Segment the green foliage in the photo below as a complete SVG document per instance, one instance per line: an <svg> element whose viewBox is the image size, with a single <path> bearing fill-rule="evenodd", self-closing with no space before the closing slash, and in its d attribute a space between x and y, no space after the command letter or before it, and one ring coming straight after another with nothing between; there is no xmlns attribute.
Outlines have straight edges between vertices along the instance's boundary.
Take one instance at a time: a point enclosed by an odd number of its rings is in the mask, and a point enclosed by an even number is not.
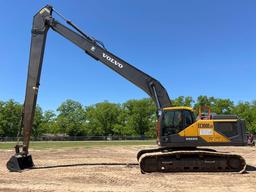
<svg viewBox="0 0 256 192"><path fill-rule="evenodd" d="M56 122L59 127L59 131L62 133L65 133L71 136L75 136L84 135L84 129L86 120L86 116L85 111L83 107L79 102L71 100L67 100L61 104L58 108L57 110L59 113L56 120L58 122Z"/></svg>
<svg viewBox="0 0 256 192"><path fill-rule="evenodd" d="M44 133L56 134L60 132L59 127L57 124L57 120L56 119L57 117L55 113L53 112L55 111L48 110L43 113L43 118L41 124L42 129L43 127Z"/></svg>
<svg viewBox="0 0 256 192"><path fill-rule="evenodd" d="M0 101L0 136L4 136L5 135L4 126L2 125L4 120L3 112L4 106L4 102Z"/></svg>
<svg viewBox="0 0 256 192"><path fill-rule="evenodd" d="M234 108L234 103L229 99L216 99L212 102L214 102L212 106L211 105L211 110L218 114L231 114Z"/></svg>
<svg viewBox="0 0 256 192"><path fill-rule="evenodd" d="M155 106L152 100L150 99L144 99L140 100L130 100L125 103L124 102L123 108L127 116L126 119L127 117L126 129L133 130L139 135L145 135L145 133L150 131L151 130L152 130L155 125L155 120L156 120L155 116L156 110Z"/></svg>
<svg viewBox="0 0 256 192"><path fill-rule="evenodd" d="M234 103L229 99L223 99L211 97L203 96L199 96L194 106L195 111L198 112L200 107L202 106L206 106L210 107L212 113L213 112L219 114L231 114L234 108Z"/></svg>
<svg viewBox="0 0 256 192"><path fill-rule="evenodd" d="M248 129L249 133L250 132L256 133L256 101L251 102L253 103L245 102L239 102L239 104L233 109L232 113L237 114L246 121L246 125Z"/></svg>
<svg viewBox="0 0 256 192"><path fill-rule="evenodd" d="M193 101L192 97L188 96L184 97L185 96L179 96L179 97L173 100L172 103L173 106L183 106L192 107L193 102L194 104L194 99Z"/></svg>
<svg viewBox="0 0 256 192"><path fill-rule="evenodd" d="M87 128L87 133L90 135L106 135L110 134L112 135L117 131L113 128L116 128L119 123L120 119L119 120L119 115L121 112L120 106L116 104L107 102L103 102L101 103L97 103L96 105L90 106L86 108L87 122L86 126Z"/></svg>
<svg viewBox="0 0 256 192"><path fill-rule="evenodd" d="M137 135L136 134L136 130L135 132L134 128L129 128L131 127L127 126L128 116L127 110L124 109L124 105L120 106L121 108L120 112L118 116L118 123L113 126L113 129L114 135L127 136Z"/></svg>
<svg viewBox="0 0 256 192"><path fill-rule="evenodd" d="M93 136L100 135L121 135L125 136L134 135L148 136L155 137L156 135L155 127L156 117L156 108L154 102L150 99L142 99L138 100L130 100L122 104L118 104L107 102L103 102L93 105L85 107L78 102L71 100L67 100L59 106L56 113L53 111L44 111L37 105L32 128L32 136L37 137L46 134L64 134L72 136L89 135ZM229 99L225 99L203 96L199 96L195 101L190 97L186 97L180 96L172 101L173 106L186 106L193 107L197 112L200 106L209 106L212 112L219 114L236 114L245 120L249 132L256 133L256 100L252 102L241 102L236 105ZM22 109L22 105L12 100L7 101L0 101L0 137L3 136L15 137L19 129Z"/></svg>
<svg viewBox="0 0 256 192"><path fill-rule="evenodd" d="M36 106L35 114L34 119L32 126L32 134L36 139L39 135L40 137L45 131L45 127L42 126L43 118L43 112L41 108L42 107Z"/></svg>
<svg viewBox="0 0 256 192"><path fill-rule="evenodd" d="M10 100L6 102L0 102L0 136L6 136L13 137L17 136L17 133L19 129L20 125L21 116L22 112L22 106L18 103L13 100Z"/></svg>
<svg viewBox="0 0 256 192"><path fill-rule="evenodd" d="M214 97L200 96L199 95L194 106L194 109L197 114L198 112L200 107L203 106L207 106L211 108L214 104Z"/></svg>

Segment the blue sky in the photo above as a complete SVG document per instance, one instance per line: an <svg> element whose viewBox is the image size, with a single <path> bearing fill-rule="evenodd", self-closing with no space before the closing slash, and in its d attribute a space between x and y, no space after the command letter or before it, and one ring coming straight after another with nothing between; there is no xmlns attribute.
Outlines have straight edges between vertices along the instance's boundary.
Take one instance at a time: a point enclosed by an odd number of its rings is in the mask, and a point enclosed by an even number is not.
<svg viewBox="0 0 256 192"><path fill-rule="evenodd" d="M175 98L181 95L196 97L200 95L204 95L230 99L236 102L241 101L251 101L255 99L256 91L256 80L255 76L256 70L256 1L242 0L217 0L213 1L207 0L164 0L158 1L138 0L95 0L91 1L83 0L77 1L60 0L54 1L10 0L6 1L0 0L2 7L0 14L1 19L0 44L0 100L14 99L22 103L24 99L30 42L32 17L39 9L47 4L51 4L59 11L87 33L104 42L107 49L123 59L159 80L167 90L171 98ZM77 47L53 31L49 31L46 46L38 100L38 104L45 109L56 109L59 104L67 99L73 99L79 101L85 105L89 105L106 100L113 102L122 102L132 99L138 99L148 97L144 92L102 64L91 58Z"/></svg>

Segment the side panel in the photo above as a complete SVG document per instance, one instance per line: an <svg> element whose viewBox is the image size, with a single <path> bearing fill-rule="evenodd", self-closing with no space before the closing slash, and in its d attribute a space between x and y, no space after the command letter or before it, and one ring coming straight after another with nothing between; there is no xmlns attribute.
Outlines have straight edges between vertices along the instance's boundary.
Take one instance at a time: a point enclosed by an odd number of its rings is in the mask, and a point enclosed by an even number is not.
<svg viewBox="0 0 256 192"><path fill-rule="evenodd" d="M166 136L166 135L162 136L160 144L161 146L178 147L185 147L206 146L233 146L231 145L237 146L241 146L246 145L245 131L245 127L243 121L239 120L199 120L194 123L177 134L170 135Z"/></svg>
<svg viewBox="0 0 256 192"><path fill-rule="evenodd" d="M235 145L235 144L240 145L242 144L245 145L247 144L247 140L245 134L246 133L244 121L242 120L238 120L236 121L214 121L214 125L216 132L220 133L221 134L230 139L230 142Z"/></svg>

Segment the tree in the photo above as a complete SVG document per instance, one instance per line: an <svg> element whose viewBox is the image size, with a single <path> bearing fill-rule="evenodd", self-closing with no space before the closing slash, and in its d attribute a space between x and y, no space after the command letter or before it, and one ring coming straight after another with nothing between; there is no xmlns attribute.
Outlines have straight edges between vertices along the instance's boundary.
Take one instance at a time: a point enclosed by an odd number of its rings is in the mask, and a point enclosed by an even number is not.
<svg viewBox="0 0 256 192"><path fill-rule="evenodd" d="M211 107L209 108L212 109L213 104L214 106L214 101L215 101L214 97L210 97L204 96L200 95L202 96L198 96L193 108L194 108L195 112L198 113L200 107L205 106Z"/></svg>
<svg viewBox="0 0 256 192"><path fill-rule="evenodd" d="M6 102L0 102L0 136L4 136L13 137L17 136L18 130L19 132L21 116L22 112L22 106L18 103L13 100L10 100Z"/></svg>
<svg viewBox="0 0 256 192"><path fill-rule="evenodd" d="M256 133L256 103L254 100L252 103L246 102L239 102L234 108L232 112L235 114L236 114L241 118L245 120L247 128L250 132Z"/></svg>
<svg viewBox="0 0 256 192"><path fill-rule="evenodd" d="M113 131L115 135L128 136L137 135L135 130L132 128L128 126L127 127L128 117L129 117L127 111L127 109L126 111L124 105L122 105L121 108L120 112L118 116L118 123L115 124L113 128Z"/></svg>
<svg viewBox="0 0 256 192"><path fill-rule="evenodd" d="M253 120L251 124L251 127L249 127L250 131L254 133L255 135L256 133L256 100L255 100L253 101L252 102L251 106L252 116Z"/></svg>
<svg viewBox="0 0 256 192"><path fill-rule="evenodd" d="M86 120L86 116L85 111L83 107L79 102L75 101L68 99L70 100L67 100L60 105L57 110L59 113L59 115L57 117L57 123L59 127L60 132L65 133L71 136L75 136L84 135L84 127Z"/></svg>
<svg viewBox="0 0 256 192"><path fill-rule="evenodd" d="M195 111L198 112L200 107L205 106L209 107L211 110L211 112L219 114L231 114L234 107L234 103L229 99L223 99L211 97L203 96L199 96L194 106Z"/></svg>
<svg viewBox="0 0 256 192"><path fill-rule="evenodd" d="M221 99L217 98L216 100L215 98L211 106L211 111L212 111L218 114L231 114L234 107L234 103L229 99Z"/></svg>
<svg viewBox="0 0 256 192"><path fill-rule="evenodd" d="M47 133L56 134L60 132L59 128L57 124L57 117L55 113L53 112L55 111L48 110L43 113L43 119L41 125L41 126L44 130L44 133Z"/></svg>
<svg viewBox="0 0 256 192"><path fill-rule="evenodd" d="M120 119L119 118L120 113L121 115L121 110L119 105L117 104L106 102L100 102L102 103L98 103L95 105L90 106L86 108L87 122L87 128L88 134L93 135L104 135L113 134L117 132L115 132Z"/></svg>
<svg viewBox="0 0 256 192"><path fill-rule="evenodd" d="M139 100L130 100L122 104L123 105L113 103L105 102L98 103L84 108L79 102L71 100L67 100L60 105L57 110L58 114L57 116L53 111L44 111L38 106L36 108L34 119L32 126L32 136L37 137L45 133L50 133L54 134L59 133L64 133L72 136L85 135L145 135L153 137L155 136L156 108L152 99L143 99ZM203 96L199 96L195 103L192 97L181 96L172 101L174 106L192 106L194 102L194 108L197 112L200 106L209 106L212 112L219 114L237 114L240 118L245 119L248 131L256 133L256 100L249 102L240 102L236 105L229 99L225 99ZM0 137L8 136L9 137L15 137L19 131L22 111L22 105L12 100L7 101L0 101Z"/></svg>
<svg viewBox="0 0 256 192"><path fill-rule="evenodd" d="M4 129L3 124L2 126L4 118L3 112L4 104L4 102L2 101L0 101L0 136L4 136L5 135L4 131L5 133Z"/></svg>
<svg viewBox="0 0 256 192"><path fill-rule="evenodd" d="M194 102L195 101L191 98L193 97L188 96L184 97L185 96L179 96L179 97L173 100L172 101L172 105L175 106L184 106L191 107Z"/></svg>
<svg viewBox="0 0 256 192"><path fill-rule="evenodd" d="M34 121L33 119L32 130L32 135L36 138L42 135L42 134L46 132L45 128L42 126L43 118L43 113L42 108L38 105L37 105L35 110Z"/></svg>
<svg viewBox="0 0 256 192"><path fill-rule="evenodd" d="M126 111L127 117L127 123L126 125L129 130L135 130L135 132L139 135L144 136L146 132L154 130L156 119L155 112L156 114L156 109L154 103L151 99L142 99L140 100L130 100L124 103L124 110Z"/></svg>

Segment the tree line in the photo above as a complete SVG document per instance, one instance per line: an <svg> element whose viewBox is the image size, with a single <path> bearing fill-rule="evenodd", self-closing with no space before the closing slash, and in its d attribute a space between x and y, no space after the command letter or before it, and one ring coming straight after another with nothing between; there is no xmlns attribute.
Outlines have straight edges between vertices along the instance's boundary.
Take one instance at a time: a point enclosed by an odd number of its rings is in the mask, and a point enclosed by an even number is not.
<svg viewBox="0 0 256 192"><path fill-rule="evenodd" d="M155 137L156 108L154 103L151 99L147 99L133 100L129 100L121 104L113 103L105 101L89 106L83 106L80 102L68 99L62 103L55 111L49 110L43 111L41 107L37 104L32 129L32 136L37 137L46 134L63 134L71 136L106 136L110 135L131 136L145 135L146 136ZM212 112L219 114L235 114L246 121L248 132L256 133L256 100L251 102L240 102L235 105L234 102L229 99L223 99L204 96L200 96L195 100L191 97L180 96L172 101L172 106L186 106L193 107L196 113L200 106L209 106ZM12 100L0 101L0 137L15 137L20 129L20 125L22 109L22 104Z"/></svg>

